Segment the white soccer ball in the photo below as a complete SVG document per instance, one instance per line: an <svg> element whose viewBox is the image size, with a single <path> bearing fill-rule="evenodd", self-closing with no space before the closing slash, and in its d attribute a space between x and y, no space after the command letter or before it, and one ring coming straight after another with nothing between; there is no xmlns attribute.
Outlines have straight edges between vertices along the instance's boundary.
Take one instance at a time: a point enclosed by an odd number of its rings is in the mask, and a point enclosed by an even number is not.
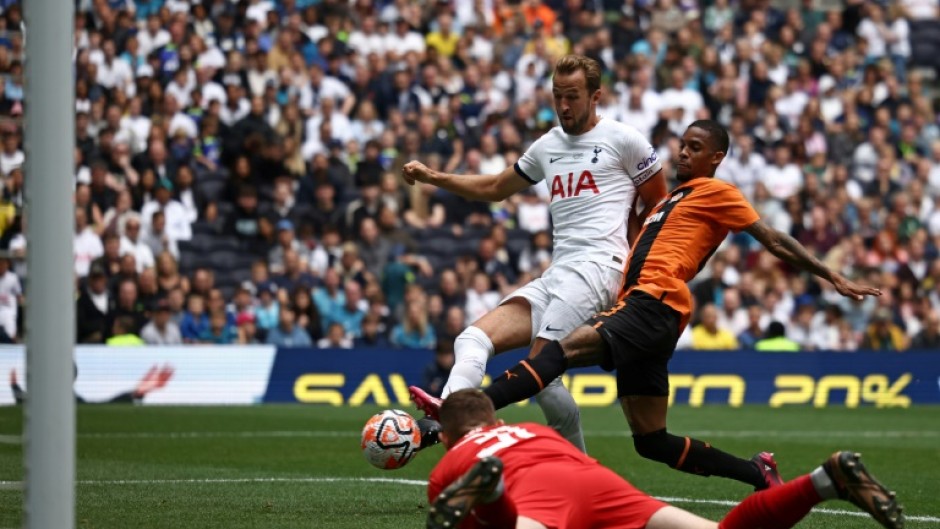
<svg viewBox="0 0 940 529"><path fill-rule="evenodd" d="M376 468L388 470L401 468L409 462L416 454L421 442L421 435L417 421L409 414L400 410L386 410L372 416L366 423L362 431L361 446L365 459Z"/></svg>

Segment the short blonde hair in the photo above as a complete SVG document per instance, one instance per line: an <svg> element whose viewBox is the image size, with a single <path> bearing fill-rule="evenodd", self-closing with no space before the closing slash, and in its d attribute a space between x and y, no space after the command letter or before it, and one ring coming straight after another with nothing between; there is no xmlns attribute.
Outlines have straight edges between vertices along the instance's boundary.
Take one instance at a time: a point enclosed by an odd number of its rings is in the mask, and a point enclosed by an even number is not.
<svg viewBox="0 0 940 529"><path fill-rule="evenodd" d="M588 57L580 55L569 54L562 57L556 62L554 75L570 75L582 70L585 77L587 90L591 94L600 89L601 79L601 69L598 62Z"/></svg>

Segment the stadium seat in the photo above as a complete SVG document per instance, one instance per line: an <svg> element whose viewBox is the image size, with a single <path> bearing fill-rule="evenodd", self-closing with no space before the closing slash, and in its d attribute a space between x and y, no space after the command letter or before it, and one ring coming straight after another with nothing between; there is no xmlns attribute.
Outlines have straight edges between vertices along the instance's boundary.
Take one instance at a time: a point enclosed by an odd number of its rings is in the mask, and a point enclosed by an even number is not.
<svg viewBox="0 0 940 529"><path fill-rule="evenodd" d="M209 202L217 202L222 196L227 186L227 182L218 180L205 180L197 183L196 188L198 194L205 200Z"/></svg>
<svg viewBox="0 0 940 529"><path fill-rule="evenodd" d="M209 242L205 250L214 253L221 251L232 251L239 252L242 248L241 240L234 236L226 236L225 235L213 237Z"/></svg>
<svg viewBox="0 0 940 529"><path fill-rule="evenodd" d="M910 21L910 27L911 31L910 38L912 55L911 60L912 65L935 69L940 68L940 20L921 20L919 21Z"/></svg>

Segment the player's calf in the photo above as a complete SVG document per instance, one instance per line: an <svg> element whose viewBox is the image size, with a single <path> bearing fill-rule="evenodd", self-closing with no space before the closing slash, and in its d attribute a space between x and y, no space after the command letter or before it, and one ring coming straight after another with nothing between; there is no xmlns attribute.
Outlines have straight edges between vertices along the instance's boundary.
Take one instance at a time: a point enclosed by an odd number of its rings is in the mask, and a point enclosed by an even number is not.
<svg viewBox="0 0 940 529"><path fill-rule="evenodd" d="M540 392L547 384L563 374L567 367L567 361L564 350L558 341L553 341L548 344L534 357L522 361L505 372L500 376L488 387L484 389L484 393L492 400L495 408L500 409L510 404L531 398Z"/></svg>

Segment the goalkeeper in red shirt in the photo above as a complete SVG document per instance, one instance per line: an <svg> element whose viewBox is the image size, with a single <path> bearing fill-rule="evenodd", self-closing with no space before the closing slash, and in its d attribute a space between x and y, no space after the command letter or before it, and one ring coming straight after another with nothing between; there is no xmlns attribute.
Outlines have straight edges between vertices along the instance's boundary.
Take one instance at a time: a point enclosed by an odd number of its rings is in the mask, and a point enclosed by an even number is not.
<svg viewBox="0 0 940 529"><path fill-rule="evenodd" d="M602 529L784 529L792 527L816 505L826 500L839 499L851 501L888 529L902 529L903 515L895 497L868 472L854 452L837 452L813 471L788 482L753 494L733 509L719 522L710 521L655 499L637 489L617 474L581 452L550 428L534 423L507 425L497 420L491 400L478 389L464 389L451 394L440 408L441 440L449 450L431 473L428 489L429 503L428 528Z"/></svg>

